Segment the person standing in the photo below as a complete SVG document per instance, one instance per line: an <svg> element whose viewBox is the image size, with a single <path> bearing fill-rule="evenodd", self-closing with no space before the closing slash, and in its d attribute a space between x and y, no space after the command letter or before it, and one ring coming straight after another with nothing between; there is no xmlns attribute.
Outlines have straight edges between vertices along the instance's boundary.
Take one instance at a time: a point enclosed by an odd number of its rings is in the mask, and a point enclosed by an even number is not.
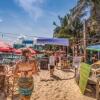
<svg viewBox="0 0 100 100"><path fill-rule="evenodd" d="M49 61L50 73L51 78L54 74L55 62L55 56L53 52L49 58Z"/></svg>
<svg viewBox="0 0 100 100"><path fill-rule="evenodd" d="M20 61L16 64L15 73L14 73L16 77L17 75L18 80L18 84L20 97L20 100L30 100L34 87L34 85L33 74L37 74L35 73L39 74L37 73L38 71L38 69L36 65L36 61L34 59L30 59L30 55L31 53L28 49L24 49L23 51L22 49L22 54L23 58L22 61Z"/></svg>

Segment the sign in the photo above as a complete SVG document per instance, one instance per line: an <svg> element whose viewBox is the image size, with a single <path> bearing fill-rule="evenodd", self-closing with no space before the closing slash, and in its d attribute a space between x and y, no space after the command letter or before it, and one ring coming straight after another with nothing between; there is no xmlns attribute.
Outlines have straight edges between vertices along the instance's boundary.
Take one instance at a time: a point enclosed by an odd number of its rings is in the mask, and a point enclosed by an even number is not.
<svg viewBox="0 0 100 100"><path fill-rule="evenodd" d="M82 93L83 94L84 94L87 84L89 75L90 73L90 69L91 69L90 65L85 63L81 63L80 70L80 75L79 86Z"/></svg>
<svg viewBox="0 0 100 100"><path fill-rule="evenodd" d="M73 58L73 65L75 68L79 68L80 66L81 61L81 57L77 56L76 56L74 57Z"/></svg>

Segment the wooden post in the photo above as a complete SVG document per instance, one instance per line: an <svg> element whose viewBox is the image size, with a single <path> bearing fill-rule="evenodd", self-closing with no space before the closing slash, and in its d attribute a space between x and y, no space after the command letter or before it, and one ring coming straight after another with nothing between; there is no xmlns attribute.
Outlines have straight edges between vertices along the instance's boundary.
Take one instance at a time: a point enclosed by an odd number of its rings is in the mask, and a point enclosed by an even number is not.
<svg viewBox="0 0 100 100"><path fill-rule="evenodd" d="M84 20L83 33L83 39L84 51L84 60L86 63L86 20Z"/></svg>
<svg viewBox="0 0 100 100"><path fill-rule="evenodd" d="M98 52L98 61L100 58L100 52Z"/></svg>
<svg viewBox="0 0 100 100"><path fill-rule="evenodd" d="M98 78L97 77L96 89L96 100L100 100L99 92L100 90L99 85L100 79Z"/></svg>

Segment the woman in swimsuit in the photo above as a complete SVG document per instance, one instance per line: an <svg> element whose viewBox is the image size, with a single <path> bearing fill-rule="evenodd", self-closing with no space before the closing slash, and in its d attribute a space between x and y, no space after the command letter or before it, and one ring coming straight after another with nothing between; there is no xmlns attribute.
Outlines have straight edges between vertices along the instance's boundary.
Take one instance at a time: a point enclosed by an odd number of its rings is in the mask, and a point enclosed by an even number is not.
<svg viewBox="0 0 100 100"><path fill-rule="evenodd" d="M34 87L33 76L33 74L37 73L38 71L36 64L36 61L29 58L30 54L30 51L27 49L26 49L22 51L23 59L23 60L17 63L16 66L15 71L15 75L19 76L18 77L18 83L19 89L19 93L21 97L20 96L20 100L30 100L31 95Z"/></svg>

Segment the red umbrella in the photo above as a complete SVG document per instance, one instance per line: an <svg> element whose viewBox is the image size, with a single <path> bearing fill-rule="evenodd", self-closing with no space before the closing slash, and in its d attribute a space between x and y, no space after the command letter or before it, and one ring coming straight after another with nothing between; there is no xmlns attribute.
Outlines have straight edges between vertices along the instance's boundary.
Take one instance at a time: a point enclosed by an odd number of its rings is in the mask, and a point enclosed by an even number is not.
<svg viewBox="0 0 100 100"><path fill-rule="evenodd" d="M22 54L22 50L20 49L15 49L14 47L13 52L16 54Z"/></svg>
<svg viewBox="0 0 100 100"><path fill-rule="evenodd" d="M13 52L16 54L22 54L22 50L26 48L16 49L14 47ZM36 54L36 51L31 48L27 48L31 53L32 55Z"/></svg>
<svg viewBox="0 0 100 100"><path fill-rule="evenodd" d="M12 52L13 50L12 46L11 46L8 44L2 41L0 41L0 52Z"/></svg>
<svg viewBox="0 0 100 100"><path fill-rule="evenodd" d="M36 51L31 48L28 48L30 51L32 55L37 54Z"/></svg>
<svg viewBox="0 0 100 100"><path fill-rule="evenodd" d="M31 53L32 55L36 54L40 54L42 52L32 49L34 48L28 47L30 48L27 48ZM17 49L14 48L13 52L17 54L22 54L22 50L26 48Z"/></svg>

